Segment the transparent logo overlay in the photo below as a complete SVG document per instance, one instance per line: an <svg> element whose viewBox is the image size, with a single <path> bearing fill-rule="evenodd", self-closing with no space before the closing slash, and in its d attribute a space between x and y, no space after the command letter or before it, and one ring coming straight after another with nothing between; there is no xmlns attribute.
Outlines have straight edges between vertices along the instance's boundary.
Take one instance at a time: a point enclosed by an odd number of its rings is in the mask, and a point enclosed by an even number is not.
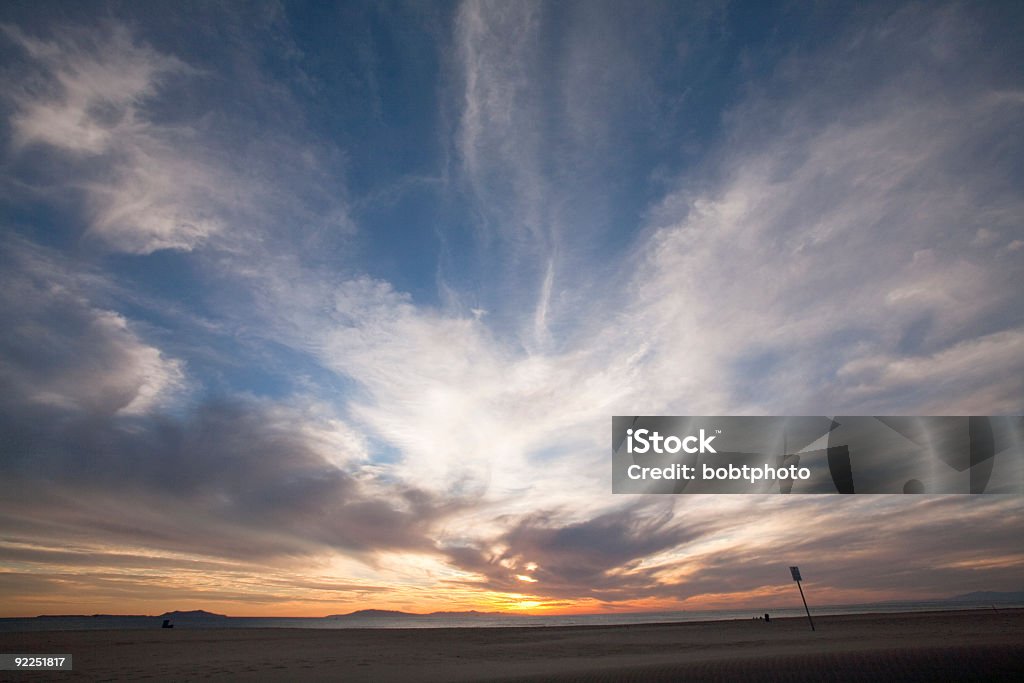
<svg viewBox="0 0 1024 683"><path fill-rule="evenodd" d="M726 416L616 416L612 418L612 493L755 494L1019 494L1024 493L1024 418L1017 416L810 416L794 417L772 416L748 417Z"/></svg>

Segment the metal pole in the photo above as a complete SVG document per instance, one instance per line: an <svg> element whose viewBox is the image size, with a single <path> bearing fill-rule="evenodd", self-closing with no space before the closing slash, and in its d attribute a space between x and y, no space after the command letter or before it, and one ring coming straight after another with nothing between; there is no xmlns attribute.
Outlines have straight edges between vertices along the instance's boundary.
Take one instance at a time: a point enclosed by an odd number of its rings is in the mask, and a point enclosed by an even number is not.
<svg viewBox="0 0 1024 683"><path fill-rule="evenodd" d="M810 614L802 588L800 581L797 581L801 596L808 618L812 631L816 630L814 626L813 621Z"/></svg>

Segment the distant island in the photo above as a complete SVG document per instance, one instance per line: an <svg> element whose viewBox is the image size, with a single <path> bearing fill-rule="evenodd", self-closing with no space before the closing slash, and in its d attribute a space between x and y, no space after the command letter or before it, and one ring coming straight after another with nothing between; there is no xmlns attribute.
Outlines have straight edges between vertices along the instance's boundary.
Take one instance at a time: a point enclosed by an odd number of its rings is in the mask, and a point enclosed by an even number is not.
<svg viewBox="0 0 1024 683"><path fill-rule="evenodd" d="M203 610L190 610L188 611L174 611L166 612L160 615L135 615L113 614L94 614L90 615L74 614L50 615L39 615L33 618L44 619L91 618L113 618L168 619L224 619L231 618L226 615L214 613Z"/></svg>
<svg viewBox="0 0 1024 683"><path fill-rule="evenodd" d="M191 610L189 611L172 611L161 614L158 618L181 619L190 619L201 618L205 619L212 618L230 618L226 615L213 613L203 610Z"/></svg>

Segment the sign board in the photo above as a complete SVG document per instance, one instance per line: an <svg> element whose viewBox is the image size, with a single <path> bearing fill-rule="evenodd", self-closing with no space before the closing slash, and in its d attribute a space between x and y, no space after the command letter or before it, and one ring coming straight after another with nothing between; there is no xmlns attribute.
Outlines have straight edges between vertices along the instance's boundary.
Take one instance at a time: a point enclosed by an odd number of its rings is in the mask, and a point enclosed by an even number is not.
<svg viewBox="0 0 1024 683"><path fill-rule="evenodd" d="M798 582L802 580L799 568L800 567L794 566L789 567L793 580Z"/></svg>

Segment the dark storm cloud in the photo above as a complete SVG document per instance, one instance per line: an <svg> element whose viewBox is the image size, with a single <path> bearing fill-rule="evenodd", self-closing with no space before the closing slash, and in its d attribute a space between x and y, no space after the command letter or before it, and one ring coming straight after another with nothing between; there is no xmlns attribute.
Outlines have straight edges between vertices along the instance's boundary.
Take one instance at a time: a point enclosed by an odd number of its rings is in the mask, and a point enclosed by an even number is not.
<svg viewBox="0 0 1024 683"><path fill-rule="evenodd" d="M288 416L272 415L266 407L254 402L224 400L204 404L181 418L155 417L132 420L67 414L52 408L13 412L10 400L0 421L0 434L8 454L0 465L11 489L0 504L2 514L19 528L30 520L36 528L60 537L68 528L86 530L93 539L225 557L247 558L306 553L327 547L362 553L388 548L430 549L429 529L439 518L458 509L458 503L444 503L411 487L387 487L385 496L376 486L330 464L298 434Z"/></svg>
<svg viewBox="0 0 1024 683"><path fill-rule="evenodd" d="M1017 496L907 498L888 496L799 501L801 505L766 506L764 519L772 523L758 527L756 517L701 514L691 503L693 522L684 522L663 507L638 505L571 525L557 524L553 515L540 513L523 518L493 542L502 552L490 552L483 546L448 547L445 551L452 564L483 577L487 589L525 593L544 599L596 599L609 602L651 599L684 600L710 594L745 594L786 590L789 565L801 565L810 585L863 596L877 594L927 598L1019 585L1023 552L1019 540L1019 521L1024 504ZM665 551L675 559L653 559Z"/></svg>
<svg viewBox="0 0 1024 683"><path fill-rule="evenodd" d="M353 461L353 454L329 452L307 433L308 419L301 410L255 399L227 398L206 400L184 411L174 408L173 396L183 387L178 363L141 339L120 315L89 302L98 284L40 249L9 244L0 278L0 313L7 327L0 344L0 470L6 485L0 508L5 528L32 535L40 543L74 539L118 543L222 557L247 558L300 555L331 547L358 554L383 549L431 549L430 526L461 507L407 485L382 483L356 466L344 470L336 460Z"/></svg>
<svg viewBox="0 0 1024 683"><path fill-rule="evenodd" d="M0 312L6 333L0 336L0 381L4 388L2 402L58 407L94 415L138 412L151 406L158 394L172 392L181 381L180 364L138 338L122 315L91 303L88 298L102 294L104 279L86 270L73 267L68 261L45 249L17 240L5 240L0 246Z"/></svg>
<svg viewBox="0 0 1024 683"><path fill-rule="evenodd" d="M502 591L527 592L550 597L573 598L596 597L607 601L643 597L653 583L647 572L636 569L643 560L663 551L685 545L713 531L716 525L686 523L676 519L670 508L662 503L630 506L572 524L559 524L556 513L540 512L521 519L493 543L505 548L501 553L488 553L485 549L466 546L445 548L448 558L460 568L483 575L489 588ZM517 576L531 577L535 582L524 581Z"/></svg>
<svg viewBox="0 0 1024 683"><path fill-rule="evenodd" d="M672 565L652 568L646 575L645 595L682 599L703 595L785 589L788 579L787 566L799 565L810 585L865 595L876 594L926 598L942 597L1000 586L1010 589L1020 586L1020 566L1024 556L1019 539L1024 502L1017 496L944 496L914 500L899 496L876 497L834 497L772 512L773 527L744 535L743 524L732 525L736 541L707 552L686 556L677 564L688 569L682 579L674 575Z"/></svg>

